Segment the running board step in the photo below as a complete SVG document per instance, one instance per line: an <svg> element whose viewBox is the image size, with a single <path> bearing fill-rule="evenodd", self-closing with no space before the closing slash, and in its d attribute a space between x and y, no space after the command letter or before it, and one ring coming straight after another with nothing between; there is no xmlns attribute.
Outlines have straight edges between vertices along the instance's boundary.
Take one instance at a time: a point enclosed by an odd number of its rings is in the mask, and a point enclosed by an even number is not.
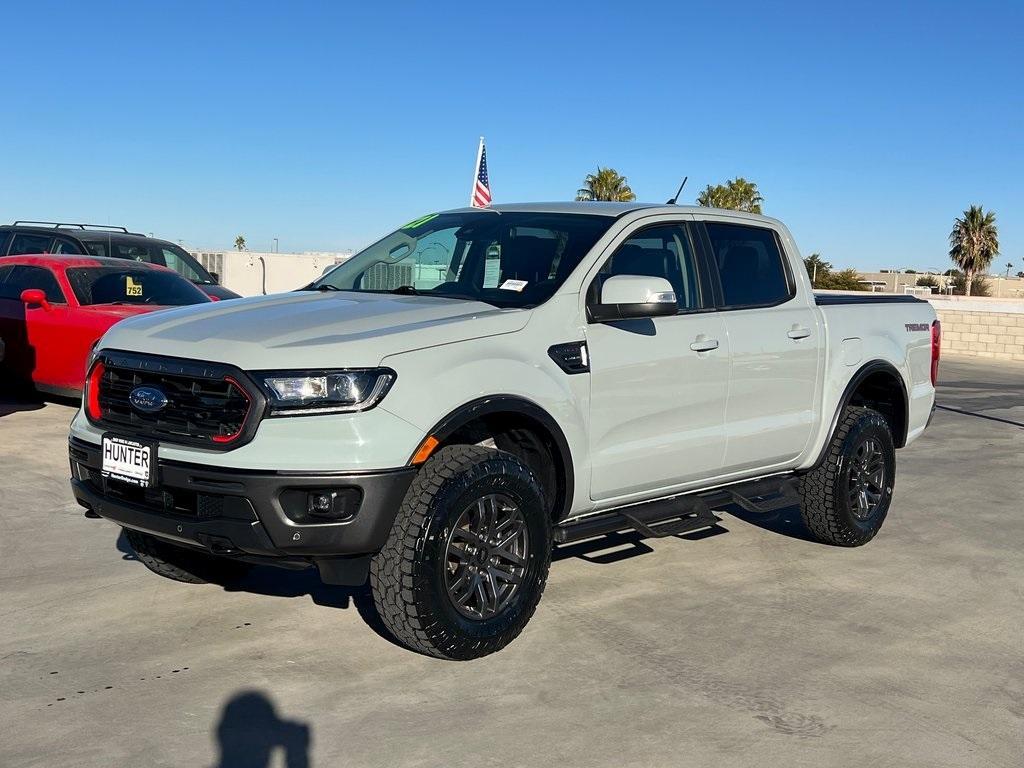
<svg viewBox="0 0 1024 768"><path fill-rule="evenodd" d="M646 537L658 538L682 534L714 526L720 522L711 509L734 503L752 513L763 514L799 504L795 478L787 476L749 482L702 493L676 496L617 509L562 524L555 527L553 535L556 543L565 544L620 531L636 530Z"/></svg>

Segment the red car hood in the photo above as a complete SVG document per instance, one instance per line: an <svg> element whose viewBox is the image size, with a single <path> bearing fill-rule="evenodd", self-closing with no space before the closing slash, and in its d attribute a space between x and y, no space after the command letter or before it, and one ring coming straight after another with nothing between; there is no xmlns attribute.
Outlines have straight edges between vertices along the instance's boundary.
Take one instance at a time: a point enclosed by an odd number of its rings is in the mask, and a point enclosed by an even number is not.
<svg viewBox="0 0 1024 768"><path fill-rule="evenodd" d="M95 316L109 317L115 322L122 319L165 309L172 308L159 305L129 304L97 304L79 307L78 311L85 312Z"/></svg>

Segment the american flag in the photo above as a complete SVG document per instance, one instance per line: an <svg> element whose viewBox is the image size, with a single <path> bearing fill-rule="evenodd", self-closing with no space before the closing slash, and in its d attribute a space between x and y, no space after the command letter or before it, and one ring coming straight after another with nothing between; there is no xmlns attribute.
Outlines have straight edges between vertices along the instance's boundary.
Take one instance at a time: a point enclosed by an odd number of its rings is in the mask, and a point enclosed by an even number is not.
<svg viewBox="0 0 1024 768"><path fill-rule="evenodd" d="M481 137L478 151L478 155L470 204L471 207L484 208L488 206L492 200L487 168L486 151L483 137Z"/></svg>

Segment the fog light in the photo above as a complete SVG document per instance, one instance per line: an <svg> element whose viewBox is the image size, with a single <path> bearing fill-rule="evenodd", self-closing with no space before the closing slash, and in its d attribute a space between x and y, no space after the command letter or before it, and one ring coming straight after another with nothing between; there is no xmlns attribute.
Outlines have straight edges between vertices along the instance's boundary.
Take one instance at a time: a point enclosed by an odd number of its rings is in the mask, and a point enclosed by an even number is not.
<svg viewBox="0 0 1024 768"><path fill-rule="evenodd" d="M358 489L345 488L343 489L324 489L308 491L306 495L306 509L308 516L333 520L341 520L353 516L358 510L362 495Z"/></svg>
<svg viewBox="0 0 1024 768"><path fill-rule="evenodd" d="M321 516L332 516L337 496L337 491L316 491L308 494L307 501L307 510L309 514Z"/></svg>

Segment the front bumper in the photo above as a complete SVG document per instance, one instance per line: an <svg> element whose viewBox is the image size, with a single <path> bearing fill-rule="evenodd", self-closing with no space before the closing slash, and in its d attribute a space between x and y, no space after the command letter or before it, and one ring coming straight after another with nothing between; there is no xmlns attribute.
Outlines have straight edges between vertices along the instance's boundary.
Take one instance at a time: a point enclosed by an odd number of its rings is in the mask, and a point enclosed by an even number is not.
<svg viewBox="0 0 1024 768"><path fill-rule="evenodd" d="M100 447L72 437L69 446L73 492L79 504L97 515L121 525L181 544L220 555L318 562L325 557L373 554L383 547L416 470L411 467L379 472L307 473L238 470L159 460L156 484L145 491L102 479ZM357 511L341 521L314 520L305 510L305 492L326 489L359 493Z"/></svg>

